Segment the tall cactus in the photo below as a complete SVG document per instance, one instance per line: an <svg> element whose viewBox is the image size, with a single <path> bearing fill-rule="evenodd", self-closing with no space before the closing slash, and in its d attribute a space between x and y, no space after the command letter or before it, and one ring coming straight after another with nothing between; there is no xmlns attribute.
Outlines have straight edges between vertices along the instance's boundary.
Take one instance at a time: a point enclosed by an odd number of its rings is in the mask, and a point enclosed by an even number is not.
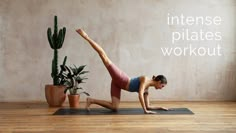
<svg viewBox="0 0 236 133"><path fill-rule="evenodd" d="M66 28L64 27L62 27L64 28L59 30L59 34L58 31L57 20L57 16L54 16L54 32L52 36L52 32L51 28L48 28L47 33L48 39L50 46L54 51L54 56L52 62L52 71L51 76L53 79L53 84L56 85L60 85L60 83L58 73L59 73L58 70L58 49L60 49L63 45L64 40L66 32Z"/></svg>

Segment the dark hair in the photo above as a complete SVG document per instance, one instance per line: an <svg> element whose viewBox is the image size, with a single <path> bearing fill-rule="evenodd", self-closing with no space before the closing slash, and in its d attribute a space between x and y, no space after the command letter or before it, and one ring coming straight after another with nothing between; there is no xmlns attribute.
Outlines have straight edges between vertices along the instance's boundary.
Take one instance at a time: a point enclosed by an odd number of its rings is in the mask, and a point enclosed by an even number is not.
<svg viewBox="0 0 236 133"><path fill-rule="evenodd" d="M161 84L167 84L167 80L165 76L163 75L159 75L157 76L153 76L153 80L157 81L161 81Z"/></svg>

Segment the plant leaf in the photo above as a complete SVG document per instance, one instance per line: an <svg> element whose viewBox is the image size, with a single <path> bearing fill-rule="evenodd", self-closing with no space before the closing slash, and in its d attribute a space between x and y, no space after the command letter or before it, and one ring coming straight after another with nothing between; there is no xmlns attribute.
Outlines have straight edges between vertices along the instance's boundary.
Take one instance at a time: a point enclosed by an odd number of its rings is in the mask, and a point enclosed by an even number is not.
<svg viewBox="0 0 236 133"><path fill-rule="evenodd" d="M88 96L90 96L90 94L86 92L82 92L79 94L83 94L82 93Z"/></svg>
<svg viewBox="0 0 236 133"><path fill-rule="evenodd" d="M75 76L76 70L76 69L72 67L69 67L72 71Z"/></svg>
<svg viewBox="0 0 236 133"><path fill-rule="evenodd" d="M79 76L76 76L75 79L76 81L80 80L84 80Z"/></svg>
<svg viewBox="0 0 236 133"><path fill-rule="evenodd" d="M76 91L80 89L80 90L84 89L80 87L79 89L78 87L74 89L76 90Z"/></svg>
<svg viewBox="0 0 236 133"><path fill-rule="evenodd" d="M78 73L82 72L86 65L83 65L78 68Z"/></svg>
<svg viewBox="0 0 236 133"><path fill-rule="evenodd" d="M77 69L76 65L72 64L74 65L74 71L75 69L74 74L74 75L78 75L78 67Z"/></svg>
<svg viewBox="0 0 236 133"><path fill-rule="evenodd" d="M84 73L89 73L89 71L83 71L79 73L79 75L86 74Z"/></svg>
<svg viewBox="0 0 236 133"><path fill-rule="evenodd" d="M72 86L72 83L71 82L67 80L64 84L65 85L68 87Z"/></svg>

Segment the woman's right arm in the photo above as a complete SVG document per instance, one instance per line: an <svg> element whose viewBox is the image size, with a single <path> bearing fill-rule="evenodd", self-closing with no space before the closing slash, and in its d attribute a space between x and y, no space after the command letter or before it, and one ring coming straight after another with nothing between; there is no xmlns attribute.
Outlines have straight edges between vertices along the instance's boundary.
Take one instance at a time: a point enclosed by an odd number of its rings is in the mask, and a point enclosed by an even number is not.
<svg viewBox="0 0 236 133"><path fill-rule="evenodd" d="M145 77L142 77L140 80L139 96L139 100L141 104L144 111L144 113L149 114L153 114L157 112L154 112L149 110L148 111L146 106L145 103L144 97L145 85L145 79L146 81Z"/></svg>

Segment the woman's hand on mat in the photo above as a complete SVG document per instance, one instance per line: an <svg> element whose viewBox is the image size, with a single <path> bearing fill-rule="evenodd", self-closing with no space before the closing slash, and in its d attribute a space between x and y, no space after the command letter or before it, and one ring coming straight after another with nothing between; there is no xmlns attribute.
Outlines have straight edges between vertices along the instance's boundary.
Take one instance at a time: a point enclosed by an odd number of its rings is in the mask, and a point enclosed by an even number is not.
<svg viewBox="0 0 236 133"><path fill-rule="evenodd" d="M156 112L148 110L147 111L146 109L145 114L156 114Z"/></svg>

